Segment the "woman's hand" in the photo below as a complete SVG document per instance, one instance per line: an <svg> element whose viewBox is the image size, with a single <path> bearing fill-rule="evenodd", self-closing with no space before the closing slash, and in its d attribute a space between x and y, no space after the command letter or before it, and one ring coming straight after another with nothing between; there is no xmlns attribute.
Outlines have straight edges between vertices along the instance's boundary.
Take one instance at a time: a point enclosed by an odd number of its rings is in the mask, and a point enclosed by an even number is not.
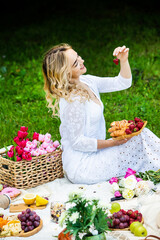
<svg viewBox="0 0 160 240"><path fill-rule="evenodd" d="M113 50L113 56L115 56L122 62L123 62L127 61L129 53L129 48L126 48L126 46L124 46L120 47L115 48L114 52Z"/></svg>
<svg viewBox="0 0 160 240"><path fill-rule="evenodd" d="M114 139L113 141L113 139L101 140L97 140L97 149L102 149L110 147L118 146L124 144L125 143L130 139L132 138L125 138L127 139L118 140Z"/></svg>
<svg viewBox="0 0 160 240"><path fill-rule="evenodd" d="M117 139L112 140L113 142L113 146L118 146L123 144L130 140L132 138L127 138L120 140L115 140Z"/></svg>

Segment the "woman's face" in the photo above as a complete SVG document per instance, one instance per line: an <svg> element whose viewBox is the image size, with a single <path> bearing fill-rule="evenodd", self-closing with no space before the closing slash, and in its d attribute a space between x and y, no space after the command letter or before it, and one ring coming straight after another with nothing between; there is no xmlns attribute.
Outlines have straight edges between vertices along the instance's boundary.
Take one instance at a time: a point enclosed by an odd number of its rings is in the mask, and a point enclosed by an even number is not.
<svg viewBox="0 0 160 240"><path fill-rule="evenodd" d="M71 68L71 72L72 78L71 80L75 82L78 81L79 81L79 76L85 73L86 73L86 68L83 63L84 63L84 60L72 49L68 49L65 53L67 57Z"/></svg>

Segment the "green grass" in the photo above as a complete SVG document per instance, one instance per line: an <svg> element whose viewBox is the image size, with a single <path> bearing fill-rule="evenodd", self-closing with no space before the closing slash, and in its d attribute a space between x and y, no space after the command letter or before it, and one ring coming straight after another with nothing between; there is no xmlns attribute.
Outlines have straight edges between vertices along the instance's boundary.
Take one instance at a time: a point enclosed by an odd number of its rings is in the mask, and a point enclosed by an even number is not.
<svg viewBox="0 0 160 240"><path fill-rule="evenodd" d="M75 50L84 58L87 69L87 73L100 76L116 76L119 72L119 68L114 64L112 55L114 48L121 45L125 45L130 48L129 59L133 76L133 84L130 89L113 93L103 94L101 96L105 107L104 114L106 121L106 127L109 128L109 124L114 120L128 119L132 119L137 116L148 121L147 127L160 137L160 99L159 95L160 91L160 33L159 29L160 17L159 13L150 14L149 16L143 12L127 7L122 9L116 8L108 10L102 7L91 12L88 16L75 14L67 15L61 14L54 15L39 23L35 21L27 24L16 27L3 30L3 34L0 40L0 148L6 145L12 144L12 140L21 126L24 125L29 127L29 132L33 133L34 131L44 133L48 132L52 134L54 139L60 140L59 130L60 120L56 118L53 118L46 105L45 95L43 89L43 78L41 69L41 65L44 52L54 45L62 42L66 42L72 45ZM110 134L107 133L107 139Z"/></svg>

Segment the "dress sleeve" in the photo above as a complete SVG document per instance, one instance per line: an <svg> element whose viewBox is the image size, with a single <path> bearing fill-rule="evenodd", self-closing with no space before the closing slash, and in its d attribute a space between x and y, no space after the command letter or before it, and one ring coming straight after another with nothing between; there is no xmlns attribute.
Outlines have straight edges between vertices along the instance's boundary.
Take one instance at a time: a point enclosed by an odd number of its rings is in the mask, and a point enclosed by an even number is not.
<svg viewBox="0 0 160 240"><path fill-rule="evenodd" d="M82 103L78 100L76 100L72 102L67 104L67 105L65 108L63 115L65 123L67 135L69 141L73 149L78 151L87 152L92 152L97 151L97 139L85 136L85 103Z"/></svg>
<svg viewBox="0 0 160 240"><path fill-rule="evenodd" d="M100 93L113 92L123 90L128 88L131 87L132 81L132 77L130 78L125 78L120 75L120 72L119 75L115 77L99 77L91 75L89 75L92 80L93 81L94 81L97 86L98 90Z"/></svg>

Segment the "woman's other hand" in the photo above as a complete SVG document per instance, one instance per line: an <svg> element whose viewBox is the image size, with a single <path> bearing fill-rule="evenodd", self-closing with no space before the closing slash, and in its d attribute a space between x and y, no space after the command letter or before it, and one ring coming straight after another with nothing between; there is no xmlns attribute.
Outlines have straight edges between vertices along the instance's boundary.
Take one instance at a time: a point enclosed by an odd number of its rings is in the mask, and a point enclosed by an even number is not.
<svg viewBox="0 0 160 240"><path fill-rule="evenodd" d="M129 53L129 48L126 48L126 46L121 46L123 47L118 47L114 49L113 54L113 56L117 57L121 62L123 62L127 61Z"/></svg>

